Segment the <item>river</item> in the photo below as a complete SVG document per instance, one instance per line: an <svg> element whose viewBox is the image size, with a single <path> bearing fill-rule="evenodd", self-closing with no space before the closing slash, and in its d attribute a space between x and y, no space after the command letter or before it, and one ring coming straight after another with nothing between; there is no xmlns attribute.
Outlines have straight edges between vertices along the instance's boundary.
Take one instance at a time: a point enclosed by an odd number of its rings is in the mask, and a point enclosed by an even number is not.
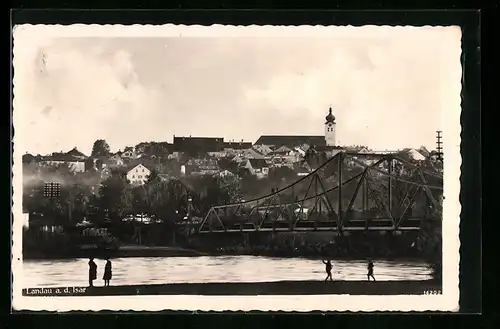
<svg viewBox="0 0 500 329"><path fill-rule="evenodd" d="M177 283L224 282L254 282L288 280L320 280L325 278L324 265L322 261L298 258L273 258L250 256L221 256L213 257L204 256L200 257L170 257L148 258L122 258L112 259L113 269L112 285ZM69 260L24 260L23 265L23 286L33 288L38 287L61 286L88 286L88 260L82 258ZM425 280L430 278L430 272L425 262L406 261L375 261L375 279L382 281L405 280ZM366 261L333 261L333 280L366 280ZM102 277L105 261L97 258L98 274L97 286L102 285Z"/></svg>

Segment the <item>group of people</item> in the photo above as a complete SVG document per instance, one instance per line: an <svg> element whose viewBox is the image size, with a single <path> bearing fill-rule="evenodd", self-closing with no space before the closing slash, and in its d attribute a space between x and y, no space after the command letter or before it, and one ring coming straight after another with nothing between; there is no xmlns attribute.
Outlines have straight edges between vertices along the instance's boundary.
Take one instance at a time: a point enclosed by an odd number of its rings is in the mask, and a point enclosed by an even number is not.
<svg viewBox="0 0 500 329"><path fill-rule="evenodd" d="M88 263L89 267L89 286L93 288L93 283L97 278L97 265L94 261L94 257L90 257L90 259ZM112 264L109 258L107 256L103 277L105 287L109 287L112 276ZM325 264L325 270L327 274L325 279L325 283L329 280L333 282L332 271L333 266L330 260L324 261L323 259L323 263ZM373 262L369 259L367 267L367 278L369 282L371 278L374 281L376 281L374 275L374 266Z"/></svg>
<svg viewBox="0 0 500 329"><path fill-rule="evenodd" d="M325 282L329 281L327 280L333 281L332 273L331 273L333 266L330 260L324 261L323 259L323 263L325 264L325 270L327 274L327 277L325 278ZM367 278L369 282L371 277L374 280L372 281L376 281L374 275L373 271L374 269L374 265L372 261L370 260L369 260L367 268L368 272L367 273Z"/></svg>
<svg viewBox="0 0 500 329"><path fill-rule="evenodd" d="M89 267L89 286L93 288L93 283L97 278L97 265L94 261L94 257L90 257L90 259L88 263ZM103 277L104 282L104 286L106 287L110 285L110 281L112 277L112 264L108 257L107 259L106 257L106 262Z"/></svg>

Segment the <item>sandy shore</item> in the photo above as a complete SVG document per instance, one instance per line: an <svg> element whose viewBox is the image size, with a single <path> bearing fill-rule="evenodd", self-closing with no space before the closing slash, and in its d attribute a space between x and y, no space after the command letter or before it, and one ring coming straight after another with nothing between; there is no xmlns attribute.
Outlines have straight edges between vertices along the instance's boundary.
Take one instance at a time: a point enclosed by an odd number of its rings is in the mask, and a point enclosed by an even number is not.
<svg viewBox="0 0 500 329"><path fill-rule="evenodd" d="M435 293L441 291L441 283L428 279L427 281L379 281L375 282L361 281L335 281L326 283L322 281L287 281L265 282L233 283L187 283L140 285L130 285L103 287L65 287L33 288L23 289L23 296L98 296L163 295L313 295L336 294L365 295L395 295Z"/></svg>

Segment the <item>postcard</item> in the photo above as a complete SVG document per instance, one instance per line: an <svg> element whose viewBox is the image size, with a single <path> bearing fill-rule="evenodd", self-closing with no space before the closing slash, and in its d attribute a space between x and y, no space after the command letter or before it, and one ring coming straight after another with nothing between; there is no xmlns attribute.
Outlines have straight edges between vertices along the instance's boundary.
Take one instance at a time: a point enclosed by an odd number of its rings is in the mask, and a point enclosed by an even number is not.
<svg viewBox="0 0 500 329"><path fill-rule="evenodd" d="M461 29L456 26L280 26L76 25L18 25L13 28L13 120L14 130L12 258L13 284L13 306L15 310L77 311L124 310L147 311L174 310L201 311L457 311L459 306L460 137L461 89Z"/></svg>

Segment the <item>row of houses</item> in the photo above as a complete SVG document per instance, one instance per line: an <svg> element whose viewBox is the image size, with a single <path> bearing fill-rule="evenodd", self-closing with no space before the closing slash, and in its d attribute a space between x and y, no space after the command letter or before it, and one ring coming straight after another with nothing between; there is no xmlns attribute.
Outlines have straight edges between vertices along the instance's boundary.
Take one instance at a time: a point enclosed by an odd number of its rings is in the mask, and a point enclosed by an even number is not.
<svg viewBox="0 0 500 329"><path fill-rule="evenodd" d="M215 175L223 172L227 174L233 172L238 168L244 168L259 178L267 177L271 168L287 167L296 171L298 175L307 175L311 170L303 160L310 154L320 153L329 157L341 150L360 153L373 152L364 146L343 147L326 145L325 136L305 136L263 135L254 144L242 141L237 142L233 141L225 142L223 138L215 137L180 137L174 136L172 144L164 142L157 143L153 142L138 144L135 148L129 147L106 156L87 156L75 148L67 152L56 152L47 156L24 154L22 163L68 164L75 172L94 171L100 171L103 179L110 175L112 168L124 167L127 172L127 178L133 183L142 184L153 169L164 175ZM434 155L422 147L418 149L406 149L402 151L415 160L424 160ZM178 168L165 168L165 161L174 160Z"/></svg>

